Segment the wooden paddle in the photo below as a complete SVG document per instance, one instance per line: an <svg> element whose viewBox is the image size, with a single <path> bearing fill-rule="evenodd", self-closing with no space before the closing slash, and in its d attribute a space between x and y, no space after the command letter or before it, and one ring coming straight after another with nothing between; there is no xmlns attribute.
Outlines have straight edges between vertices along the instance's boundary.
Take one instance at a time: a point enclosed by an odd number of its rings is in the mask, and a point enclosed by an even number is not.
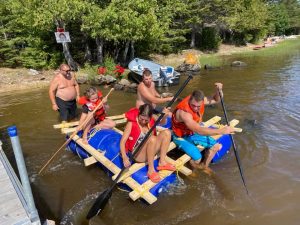
<svg viewBox="0 0 300 225"><path fill-rule="evenodd" d="M99 195L91 208L88 213L86 218L88 219L88 220L97 215L103 210L106 205L112 194L113 189L115 188L119 180L123 173L127 168L125 166L119 173L110 188L107 189ZM154 124L147 133L144 138L140 143L133 151L133 153L130 158L132 160L139 153L142 148L142 147L149 137L155 128L157 126L164 116L164 113L162 112ZM175 101L176 99L183 90L188 83L193 77L190 74L183 85L182 85L174 96L172 100L167 104L166 108L170 107Z"/></svg>
<svg viewBox="0 0 300 225"><path fill-rule="evenodd" d="M95 108L92 112L88 114L86 119L85 119L81 125L79 125L77 129L73 132L65 143L57 150L47 162L40 170L38 174L40 175L44 169L48 166L59 152L68 144L77 133L79 130L83 129L86 125L93 117L95 112L103 105L102 100ZM114 89L115 88L111 88L111 89L107 95L103 98L108 98L108 97L110 94Z"/></svg>
<svg viewBox="0 0 300 225"><path fill-rule="evenodd" d="M246 184L245 179L243 173L242 165L241 164L239 155L236 147L235 142L233 138L233 136L234 135L230 134L229 133L233 147L236 160L239 170L242 180L244 186L248 195L249 195L249 194ZM225 119L228 126L229 126L229 123L226 110L225 107L223 98L219 89L218 88L218 92L220 97L223 110Z"/></svg>

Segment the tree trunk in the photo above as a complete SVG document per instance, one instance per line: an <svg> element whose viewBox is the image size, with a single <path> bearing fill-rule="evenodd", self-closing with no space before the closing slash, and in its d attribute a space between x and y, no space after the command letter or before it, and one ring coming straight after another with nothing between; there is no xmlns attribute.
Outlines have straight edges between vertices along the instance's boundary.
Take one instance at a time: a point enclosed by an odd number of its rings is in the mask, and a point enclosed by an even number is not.
<svg viewBox="0 0 300 225"><path fill-rule="evenodd" d="M191 31L192 32L191 35L191 41L190 46L191 48L195 48L195 43L196 29L195 31L194 26Z"/></svg>
<svg viewBox="0 0 300 225"><path fill-rule="evenodd" d="M78 66L77 64L72 57L72 56L69 49L68 44L69 43L65 42L63 44L62 42L63 49L63 53L65 57L65 59L67 62L67 63L71 68L71 69L76 71L78 70ZM64 22L60 20L56 20L56 26L58 27L65 28L64 26Z"/></svg>
<svg viewBox="0 0 300 225"><path fill-rule="evenodd" d="M91 63L93 59L91 51L88 43L86 41L85 46L85 50L84 61L90 63Z"/></svg>
<svg viewBox="0 0 300 225"><path fill-rule="evenodd" d="M68 44L69 43L66 42L62 43L63 47L63 52L68 65L72 68L71 69L76 71L78 70L78 66L76 62L73 59L71 54L69 50Z"/></svg>
<svg viewBox="0 0 300 225"><path fill-rule="evenodd" d="M97 51L97 62L98 64L102 64L103 62L103 48L104 42L102 38L97 37L96 39Z"/></svg>
<svg viewBox="0 0 300 225"><path fill-rule="evenodd" d="M93 58L90 47L88 43L88 39L87 35L84 34L84 42L85 48L84 61L90 63L93 61Z"/></svg>
<svg viewBox="0 0 300 225"><path fill-rule="evenodd" d="M125 47L123 55L123 62L126 63L126 60L129 48L130 41L126 41Z"/></svg>
<svg viewBox="0 0 300 225"><path fill-rule="evenodd" d="M131 46L130 44L131 49L130 54L130 61L133 60L133 59L135 56L134 42L135 41L131 41Z"/></svg>
<svg viewBox="0 0 300 225"><path fill-rule="evenodd" d="M115 62L117 62L119 57L120 48L117 43L116 46L114 50L114 58Z"/></svg>

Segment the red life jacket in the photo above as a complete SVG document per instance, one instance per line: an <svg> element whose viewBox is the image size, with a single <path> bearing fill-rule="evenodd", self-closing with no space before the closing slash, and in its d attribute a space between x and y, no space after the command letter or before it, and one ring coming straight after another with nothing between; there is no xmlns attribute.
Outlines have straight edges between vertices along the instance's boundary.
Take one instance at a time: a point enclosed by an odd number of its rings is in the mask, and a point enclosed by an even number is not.
<svg viewBox="0 0 300 225"><path fill-rule="evenodd" d="M178 122L176 119L176 113L179 109L191 114L193 118L193 120L199 123L203 120L202 119L204 112L204 101L202 101L202 105L200 107L199 113L195 113L191 108L189 104L189 102L190 96L188 96L182 100L176 107L172 115L172 129L176 136L181 137L188 135L192 135L194 133L182 122Z"/></svg>
<svg viewBox="0 0 300 225"><path fill-rule="evenodd" d="M126 152L132 152L139 137L141 133L140 127L139 126L137 122L139 110L137 108L133 108L126 112L125 115L126 119L132 123L132 127L130 133L130 134L125 144L125 148ZM149 124L148 122L148 127L151 128L154 124L155 122L153 118L151 118ZM156 131L154 128L153 135L156 135Z"/></svg>
<svg viewBox="0 0 300 225"><path fill-rule="evenodd" d="M88 107L89 111L93 111L100 103L102 101L101 99L103 96L101 91L99 91L97 92L98 96L98 100L95 102L90 102L88 98L85 96L80 97L80 100L79 98L78 103L82 105L86 105ZM102 106L96 111L94 115L94 119L97 121L103 121L105 119L106 115L104 107Z"/></svg>

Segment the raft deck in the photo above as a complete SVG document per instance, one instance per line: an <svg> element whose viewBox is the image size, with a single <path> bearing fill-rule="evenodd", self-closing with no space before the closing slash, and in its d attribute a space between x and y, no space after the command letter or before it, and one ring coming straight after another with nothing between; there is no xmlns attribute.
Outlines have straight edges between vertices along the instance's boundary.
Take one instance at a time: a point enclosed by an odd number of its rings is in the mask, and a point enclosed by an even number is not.
<svg viewBox="0 0 300 225"><path fill-rule="evenodd" d="M118 183L122 182L133 190L129 193L129 197L134 201L141 198L150 204L152 204L157 201L157 197L150 192L151 188L155 187L158 183L153 183L149 178L145 182L141 184L134 179L132 175L139 170L147 165L147 163L133 163L128 169L121 177L118 182ZM112 179L114 180L121 170L117 165L107 158L103 152L99 149L95 149L95 148L88 144L84 144L81 138L77 135L73 137L73 141L83 148L90 156L84 160L85 167L98 162L100 163L112 173ZM175 160L167 156L166 161L174 165L178 171L187 176L188 176L193 172L184 165L192 158L186 154L184 154ZM54 125L55 128L60 128L63 133L70 133L75 131L78 122L71 123L66 123L62 124ZM203 123L202 122L202 126L207 127L214 127L219 128L225 125L216 124L222 119L218 115ZM123 115L111 117L109 118L114 119L117 124L122 124L126 122L126 119L124 119L124 113ZM158 172L162 180L169 176L176 171L169 171L163 170ZM234 127L240 122L234 119L230 122L230 126ZM172 141L169 147L168 152L176 148L176 146ZM212 137L217 140L222 135L216 135ZM120 129L115 128L116 131L121 134L123 133ZM201 152L204 148L201 146L197 146ZM241 128L237 128L236 131L241 132Z"/></svg>

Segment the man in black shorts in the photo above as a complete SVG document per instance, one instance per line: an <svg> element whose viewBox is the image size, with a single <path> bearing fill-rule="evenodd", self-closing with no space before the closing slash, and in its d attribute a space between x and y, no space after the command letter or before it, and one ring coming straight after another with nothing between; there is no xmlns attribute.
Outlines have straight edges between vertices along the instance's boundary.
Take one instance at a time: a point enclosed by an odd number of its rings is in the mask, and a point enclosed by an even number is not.
<svg viewBox="0 0 300 225"><path fill-rule="evenodd" d="M52 105L52 109L55 111L59 111L60 115L62 121L67 121L73 119L76 115L76 108L77 110L76 102L79 98L80 94L79 90L79 86L75 78L74 74L70 71L70 67L66 64L62 64L56 72L54 77L50 84L49 91L49 95Z"/></svg>

